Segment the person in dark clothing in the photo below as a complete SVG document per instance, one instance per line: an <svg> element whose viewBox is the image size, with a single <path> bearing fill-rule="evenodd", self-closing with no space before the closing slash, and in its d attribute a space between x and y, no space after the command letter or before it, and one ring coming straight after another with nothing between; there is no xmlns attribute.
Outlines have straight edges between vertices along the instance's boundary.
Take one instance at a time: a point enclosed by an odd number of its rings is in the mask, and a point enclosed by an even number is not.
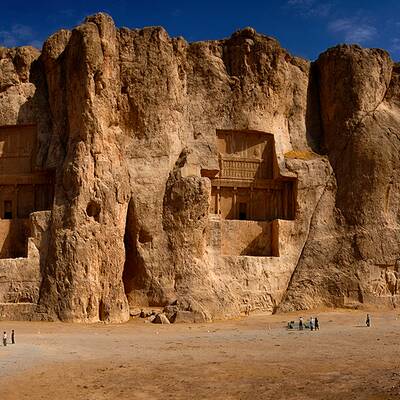
<svg viewBox="0 0 400 400"><path fill-rule="evenodd" d="M7 333L5 332L3 332L3 346L7 346Z"/></svg>
<svg viewBox="0 0 400 400"><path fill-rule="evenodd" d="M315 319L312 317L311 317L309 322L310 330L313 331L315 326Z"/></svg>
<svg viewBox="0 0 400 400"><path fill-rule="evenodd" d="M300 317L299 320L299 330L303 330L303 317Z"/></svg>
<svg viewBox="0 0 400 400"><path fill-rule="evenodd" d="M367 314L366 322L366 326L369 327L371 326L371 321L370 316L371 315Z"/></svg>
<svg viewBox="0 0 400 400"><path fill-rule="evenodd" d="M15 334L14 330L12 330L11 335L11 343L14 344L15 344Z"/></svg>
<svg viewBox="0 0 400 400"><path fill-rule="evenodd" d="M319 322L317 317L315 317L314 322L314 328L315 330L319 330Z"/></svg>

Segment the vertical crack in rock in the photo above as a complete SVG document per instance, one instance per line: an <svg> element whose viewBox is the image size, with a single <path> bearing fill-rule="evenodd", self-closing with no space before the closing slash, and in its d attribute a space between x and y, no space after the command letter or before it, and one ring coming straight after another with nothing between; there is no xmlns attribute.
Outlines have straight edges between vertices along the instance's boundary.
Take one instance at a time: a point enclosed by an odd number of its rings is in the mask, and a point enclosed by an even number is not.
<svg viewBox="0 0 400 400"><path fill-rule="evenodd" d="M144 261L138 249L139 246L147 246L151 247L152 236L140 228L135 212L135 208L133 199L131 199L128 206L124 239L125 251L125 260L123 273L122 277L124 286L125 293L127 297L129 306L132 307L149 306L149 301L147 295L150 286L149 283L149 279L144 266ZM159 305L150 303L150 305Z"/></svg>

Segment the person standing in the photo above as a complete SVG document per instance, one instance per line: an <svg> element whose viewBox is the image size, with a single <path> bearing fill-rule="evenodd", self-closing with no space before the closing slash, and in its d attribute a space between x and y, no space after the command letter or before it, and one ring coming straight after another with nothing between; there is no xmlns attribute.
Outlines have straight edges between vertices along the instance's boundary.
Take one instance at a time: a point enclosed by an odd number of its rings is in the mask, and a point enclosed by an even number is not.
<svg viewBox="0 0 400 400"><path fill-rule="evenodd" d="M314 329L314 318L312 317L310 317L310 330L313 331Z"/></svg>
<svg viewBox="0 0 400 400"><path fill-rule="evenodd" d="M303 330L303 317L300 317L299 320L299 330Z"/></svg>
<svg viewBox="0 0 400 400"><path fill-rule="evenodd" d="M250 310L251 308L249 304L247 304L246 307L245 311L245 315L248 316L250 315Z"/></svg>
<svg viewBox="0 0 400 400"><path fill-rule="evenodd" d="M369 314L367 314L366 321L366 326L369 327L371 326L371 319Z"/></svg>
<svg viewBox="0 0 400 400"><path fill-rule="evenodd" d="M14 344L15 344L15 335L14 328L11 333L11 343Z"/></svg>
<svg viewBox="0 0 400 400"><path fill-rule="evenodd" d="M315 331L318 330L319 330L319 322L317 317L315 317L314 322L315 326L313 327L315 327Z"/></svg>
<svg viewBox="0 0 400 400"><path fill-rule="evenodd" d="M4 330L3 335L3 346L7 346L7 334Z"/></svg>

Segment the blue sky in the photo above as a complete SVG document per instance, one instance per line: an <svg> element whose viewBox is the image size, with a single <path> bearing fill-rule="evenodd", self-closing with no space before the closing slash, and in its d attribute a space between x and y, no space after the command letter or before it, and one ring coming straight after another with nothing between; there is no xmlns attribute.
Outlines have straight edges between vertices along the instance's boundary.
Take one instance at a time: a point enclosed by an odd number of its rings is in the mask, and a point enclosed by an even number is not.
<svg viewBox="0 0 400 400"><path fill-rule="evenodd" d="M101 11L109 12L118 27L140 28L144 26L163 25L171 36L182 36L189 41L196 41L229 37L235 30L248 26L254 27L258 32L277 38L283 46L293 54L313 60L326 49L339 43L357 43L365 47L379 47L388 50L396 61L400 59L400 0L293 0L237 1L199 0L195 1L141 0L106 0L68 1L20 0L16 2L7 2L7 6L3 5L0 17L0 45L8 47L30 44L40 48L43 42L49 35L62 28L71 29L82 21L85 16Z"/></svg>

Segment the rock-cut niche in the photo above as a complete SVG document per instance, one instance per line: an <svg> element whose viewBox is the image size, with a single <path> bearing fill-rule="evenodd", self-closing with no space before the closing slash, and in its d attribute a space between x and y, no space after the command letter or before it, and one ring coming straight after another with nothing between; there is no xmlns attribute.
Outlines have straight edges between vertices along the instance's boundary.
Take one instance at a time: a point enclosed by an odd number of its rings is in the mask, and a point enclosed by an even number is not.
<svg viewBox="0 0 400 400"><path fill-rule="evenodd" d="M217 143L219 170L202 170L202 176L210 177L212 186L210 206L210 212L214 231L211 235L219 235L212 241L219 247L219 251L224 255L275 256L279 255L279 236L277 220L281 219L288 220L295 220L296 208L296 190L297 178L280 175L275 151L274 136L268 133L257 131L247 131L217 130Z"/></svg>
<svg viewBox="0 0 400 400"><path fill-rule="evenodd" d="M145 270L144 261L140 253L139 247L151 244L152 238L150 234L143 230L140 226L136 215L134 202L131 200L128 206L124 239L125 253L125 261L123 273L123 281L125 293L130 306L146 306L150 304L147 296L148 292L148 277Z"/></svg>
<svg viewBox="0 0 400 400"><path fill-rule="evenodd" d="M54 177L52 171L40 169L35 165L37 146L36 142L37 132L35 125L17 125L0 127L0 258L14 258L27 256L27 240L30 235L30 227L29 218L30 214L36 211L51 210L54 193Z"/></svg>

